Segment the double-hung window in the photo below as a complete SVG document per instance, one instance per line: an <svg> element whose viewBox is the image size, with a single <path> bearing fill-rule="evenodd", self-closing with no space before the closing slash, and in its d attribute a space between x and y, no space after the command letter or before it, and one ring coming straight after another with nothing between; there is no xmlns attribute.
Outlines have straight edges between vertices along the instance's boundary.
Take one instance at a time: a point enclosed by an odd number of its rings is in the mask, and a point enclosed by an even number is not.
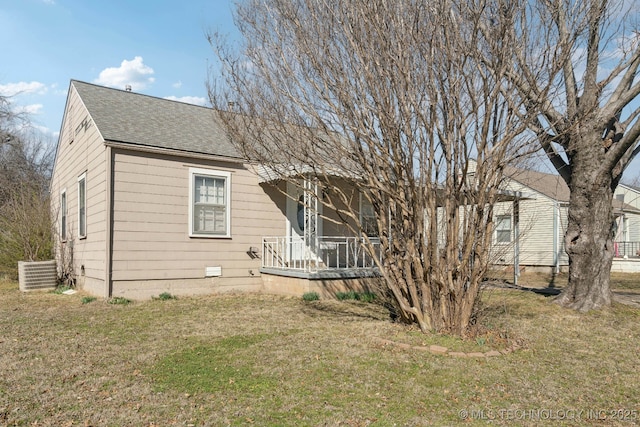
<svg viewBox="0 0 640 427"><path fill-rule="evenodd" d="M78 177L78 238L85 238L87 233L86 232L86 173L84 173Z"/></svg>
<svg viewBox="0 0 640 427"><path fill-rule="evenodd" d="M496 224L496 243L510 243L512 237L511 215L501 215L497 217Z"/></svg>
<svg viewBox="0 0 640 427"><path fill-rule="evenodd" d="M374 209L372 204L365 195L361 193L360 196L360 205L359 216L362 232L366 235L370 237L375 237L379 235L378 230L376 217Z"/></svg>
<svg viewBox="0 0 640 427"><path fill-rule="evenodd" d="M60 240L65 241L67 237L67 206L66 189L62 190L60 200Z"/></svg>
<svg viewBox="0 0 640 427"><path fill-rule="evenodd" d="M190 199L189 203L190 213L190 236L201 237L230 237L230 216L231 212L230 199L230 185L231 177L229 172L213 170L191 168L189 172L190 178Z"/></svg>

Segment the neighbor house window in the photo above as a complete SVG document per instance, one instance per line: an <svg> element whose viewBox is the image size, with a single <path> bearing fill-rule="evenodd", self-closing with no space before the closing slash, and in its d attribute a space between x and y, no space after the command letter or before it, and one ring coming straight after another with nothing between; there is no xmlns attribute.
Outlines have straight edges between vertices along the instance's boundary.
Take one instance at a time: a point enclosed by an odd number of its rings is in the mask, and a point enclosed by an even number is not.
<svg viewBox="0 0 640 427"><path fill-rule="evenodd" d="M190 235L204 237L230 237L230 183L231 177L229 172L203 169L190 169Z"/></svg>
<svg viewBox="0 0 640 427"><path fill-rule="evenodd" d="M511 215L501 215L497 217L496 226L496 243L510 243L511 241L512 230L511 225Z"/></svg>
<svg viewBox="0 0 640 427"><path fill-rule="evenodd" d="M66 190L61 191L60 206L60 216L61 220L60 225L60 240L65 241L67 237L66 235L67 221L67 209Z"/></svg>
<svg viewBox="0 0 640 427"><path fill-rule="evenodd" d="M363 233L368 236L378 236L378 231L377 222L374 209L372 204L364 194L360 194L360 210L359 208L360 216L360 222Z"/></svg>
<svg viewBox="0 0 640 427"><path fill-rule="evenodd" d="M81 175L78 179L78 237L82 238L86 237L86 173Z"/></svg>

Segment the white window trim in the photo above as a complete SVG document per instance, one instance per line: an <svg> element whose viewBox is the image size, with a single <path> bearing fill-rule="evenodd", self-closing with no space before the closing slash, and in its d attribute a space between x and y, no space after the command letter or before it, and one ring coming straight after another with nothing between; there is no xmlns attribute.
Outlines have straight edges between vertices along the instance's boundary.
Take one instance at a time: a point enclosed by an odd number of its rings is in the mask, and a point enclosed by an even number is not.
<svg viewBox="0 0 640 427"><path fill-rule="evenodd" d="M67 207L68 203L67 192L66 187L60 191L60 222L59 226L60 238L63 243L67 240L68 228L68 223L67 219L68 211ZM64 197L64 207L62 202Z"/></svg>
<svg viewBox="0 0 640 427"><path fill-rule="evenodd" d="M363 215L364 209L364 204L366 203L370 204L373 208L372 204L366 197L362 192L360 192L359 197L359 207L358 205L359 213L358 211L360 226L364 225L365 215ZM375 225L377 226L376 218L374 212L374 216L367 218L373 219ZM366 235L369 237L379 237L379 232L371 235Z"/></svg>
<svg viewBox="0 0 640 427"><path fill-rule="evenodd" d="M189 168L189 212L188 231L190 237L207 238L231 238L231 172L212 169L194 168ZM216 178L225 178L226 213L226 232L223 234L200 233L194 232L193 224L194 196L194 177L197 176L206 176Z"/></svg>
<svg viewBox="0 0 640 427"><path fill-rule="evenodd" d="M87 237L87 185L86 172L85 172L79 176L77 180L78 184L77 202L78 226L78 239L83 239ZM84 180L84 198L83 196L84 204L84 233L81 232L81 218L80 199L81 201L80 192L80 182Z"/></svg>
<svg viewBox="0 0 640 427"><path fill-rule="evenodd" d="M508 214L496 215L496 223L494 235L494 241L496 245L508 245L513 243L514 236L513 233L513 219L512 215ZM506 241L498 241L498 231L500 231L498 227L501 218L509 218L509 240L505 242ZM501 231L506 231L505 229Z"/></svg>

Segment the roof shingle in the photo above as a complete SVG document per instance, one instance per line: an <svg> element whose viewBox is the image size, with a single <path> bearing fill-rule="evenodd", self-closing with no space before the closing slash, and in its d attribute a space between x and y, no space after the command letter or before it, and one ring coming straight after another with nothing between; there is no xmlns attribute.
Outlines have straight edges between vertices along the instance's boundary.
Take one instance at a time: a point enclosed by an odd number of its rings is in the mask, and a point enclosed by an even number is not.
<svg viewBox="0 0 640 427"><path fill-rule="evenodd" d="M570 196L570 191L565 181L558 175L541 172L529 169L522 169L514 167L507 167L504 171L508 177L554 200L562 202L569 202Z"/></svg>
<svg viewBox="0 0 640 427"><path fill-rule="evenodd" d="M106 141L131 144L133 148L137 146L155 147L186 152L234 158L238 160L241 156L231 143L222 125L213 109L121 90L104 87L75 80L70 83L77 91L97 127Z"/></svg>

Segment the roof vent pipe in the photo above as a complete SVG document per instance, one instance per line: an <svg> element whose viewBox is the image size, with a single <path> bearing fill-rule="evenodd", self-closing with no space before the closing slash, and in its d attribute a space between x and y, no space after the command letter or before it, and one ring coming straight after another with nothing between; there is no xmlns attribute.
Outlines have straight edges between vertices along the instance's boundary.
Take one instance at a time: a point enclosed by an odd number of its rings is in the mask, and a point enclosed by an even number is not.
<svg viewBox="0 0 640 427"><path fill-rule="evenodd" d="M131 85L126 85L125 87L125 91L130 92L132 91L132 89Z"/></svg>

